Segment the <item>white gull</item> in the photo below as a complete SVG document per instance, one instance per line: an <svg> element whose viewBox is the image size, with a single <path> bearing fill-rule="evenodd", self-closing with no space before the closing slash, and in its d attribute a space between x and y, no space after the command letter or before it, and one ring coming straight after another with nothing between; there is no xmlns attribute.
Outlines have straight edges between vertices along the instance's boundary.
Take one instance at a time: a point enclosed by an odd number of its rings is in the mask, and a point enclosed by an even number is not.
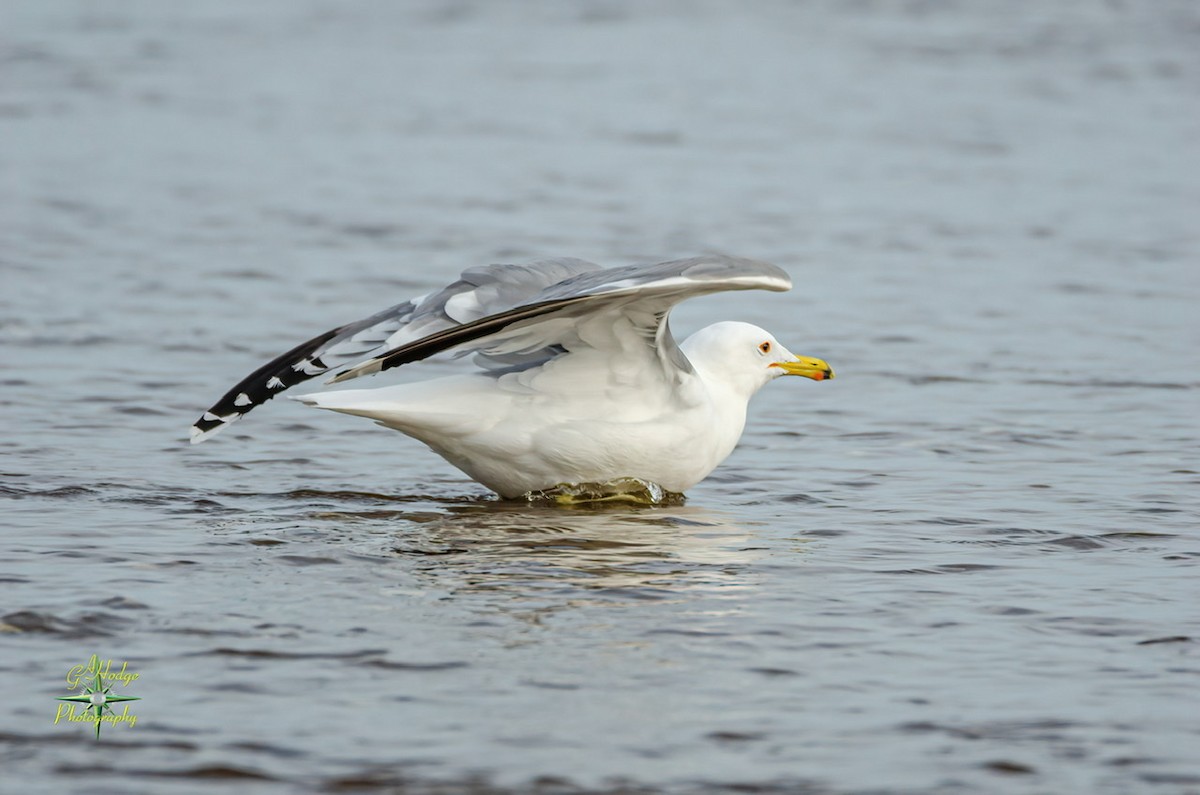
<svg viewBox="0 0 1200 795"><path fill-rule="evenodd" d="M605 269L579 259L564 258L468 269L450 286L324 333L267 363L238 383L192 426L192 443L203 441L287 388L333 369L352 364L328 383L369 375L446 351L475 354L475 372L382 388L325 392L295 397L307 405L365 417L419 440L475 480L508 499L572 484L598 484L632 478L680 494L706 477L732 452L743 432L749 399L776 376L797 375L820 381L834 376L821 359L793 355L767 331L747 323L726 321L707 326L677 345L668 328L668 311L681 300L718 291L753 289L784 291L792 286L788 274L768 263L724 256L708 256L656 264Z"/></svg>

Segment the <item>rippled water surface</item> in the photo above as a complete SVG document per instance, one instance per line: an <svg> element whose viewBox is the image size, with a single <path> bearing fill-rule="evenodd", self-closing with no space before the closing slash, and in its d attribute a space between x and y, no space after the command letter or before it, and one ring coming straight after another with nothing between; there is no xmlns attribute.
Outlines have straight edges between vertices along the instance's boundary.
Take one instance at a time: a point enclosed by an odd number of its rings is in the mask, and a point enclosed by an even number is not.
<svg viewBox="0 0 1200 795"><path fill-rule="evenodd" d="M1194 3L640 3L28 2L0 10L0 407L2 771L23 792L397 792L1180 793L1200 791L1200 551L1199 248L1200 16ZM833 383L775 382L757 397L741 448L681 506L585 510L500 503L416 443L358 420L273 403L207 445L186 446L187 425L237 378L302 339L444 283L472 264L570 254L614 265L715 251L772 260L793 273L794 292L713 297L681 307L673 325L684 335L712 318L753 320L839 371ZM95 654L138 671L135 727L53 723L66 672ZM428 378L455 365L431 361L397 377Z"/></svg>

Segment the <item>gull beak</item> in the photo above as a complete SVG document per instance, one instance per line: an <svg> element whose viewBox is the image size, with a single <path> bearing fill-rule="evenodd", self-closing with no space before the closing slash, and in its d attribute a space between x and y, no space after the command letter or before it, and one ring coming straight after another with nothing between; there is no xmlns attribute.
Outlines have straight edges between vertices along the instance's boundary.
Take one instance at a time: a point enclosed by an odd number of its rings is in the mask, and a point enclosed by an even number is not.
<svg viewBox="0 0 1200 795"><path fill-rule="evenodd" d="M801 376L818 381L834 378L834 372L825 361L813 357L799 356L794 361L784 362L774 362L770 366L779 368L787 375L794 375Z"/></svg>

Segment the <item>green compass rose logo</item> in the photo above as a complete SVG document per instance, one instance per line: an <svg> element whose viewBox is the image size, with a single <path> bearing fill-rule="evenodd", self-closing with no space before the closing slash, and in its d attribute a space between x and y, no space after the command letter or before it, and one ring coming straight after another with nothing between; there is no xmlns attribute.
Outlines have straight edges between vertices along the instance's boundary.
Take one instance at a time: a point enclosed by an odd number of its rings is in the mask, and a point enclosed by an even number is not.
<svg viewBox="0 0 1200 795"><path fill-rule="evenodd" d="M121 714L114 713L113 704L142 700L138 697L119 695L112 692L113 684L118 681L125 685L139 678L139 674L125 672L129 663L123 663L121 670L112 674L112 659L102 663L97 655L93 655L86 666L75 666L67 675L68 686L80 688L79 694L63 697L58 697L58 701L67 703L59 705L55 718L56 725L62 719L72 722L94 722L97 741L100 736L101 727L104 722L136 724L137 716L130 713L127 706ZM76 704L85 705L80 712L76 712Z"/></svg>

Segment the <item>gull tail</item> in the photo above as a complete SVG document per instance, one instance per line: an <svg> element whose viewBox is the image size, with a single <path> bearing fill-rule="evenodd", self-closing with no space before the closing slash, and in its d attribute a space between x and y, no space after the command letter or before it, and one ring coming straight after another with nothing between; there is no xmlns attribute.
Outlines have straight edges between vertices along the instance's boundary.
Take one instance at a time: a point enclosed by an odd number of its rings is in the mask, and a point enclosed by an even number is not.
<svg viewBox="0 0 1200 795"><path fill-rule="evenodd" d="M385 390L373 389L364 389L305 394L287 397L308 406L383 421L396 415L400 410L395 401L381 400L379 393Z"/></svg>
<svg viewBox="0 0 1200 795"><path fill-rule="evenodd" d="M296 395L291 398L308 406L371 419L382 425L428 442L429 437L461 436L485 430L493 426L512 401L508 396L495 392L491 380L464 376L371 389L345 390ZM481 410L481 405L490 405L492 412Z"/></svg>

